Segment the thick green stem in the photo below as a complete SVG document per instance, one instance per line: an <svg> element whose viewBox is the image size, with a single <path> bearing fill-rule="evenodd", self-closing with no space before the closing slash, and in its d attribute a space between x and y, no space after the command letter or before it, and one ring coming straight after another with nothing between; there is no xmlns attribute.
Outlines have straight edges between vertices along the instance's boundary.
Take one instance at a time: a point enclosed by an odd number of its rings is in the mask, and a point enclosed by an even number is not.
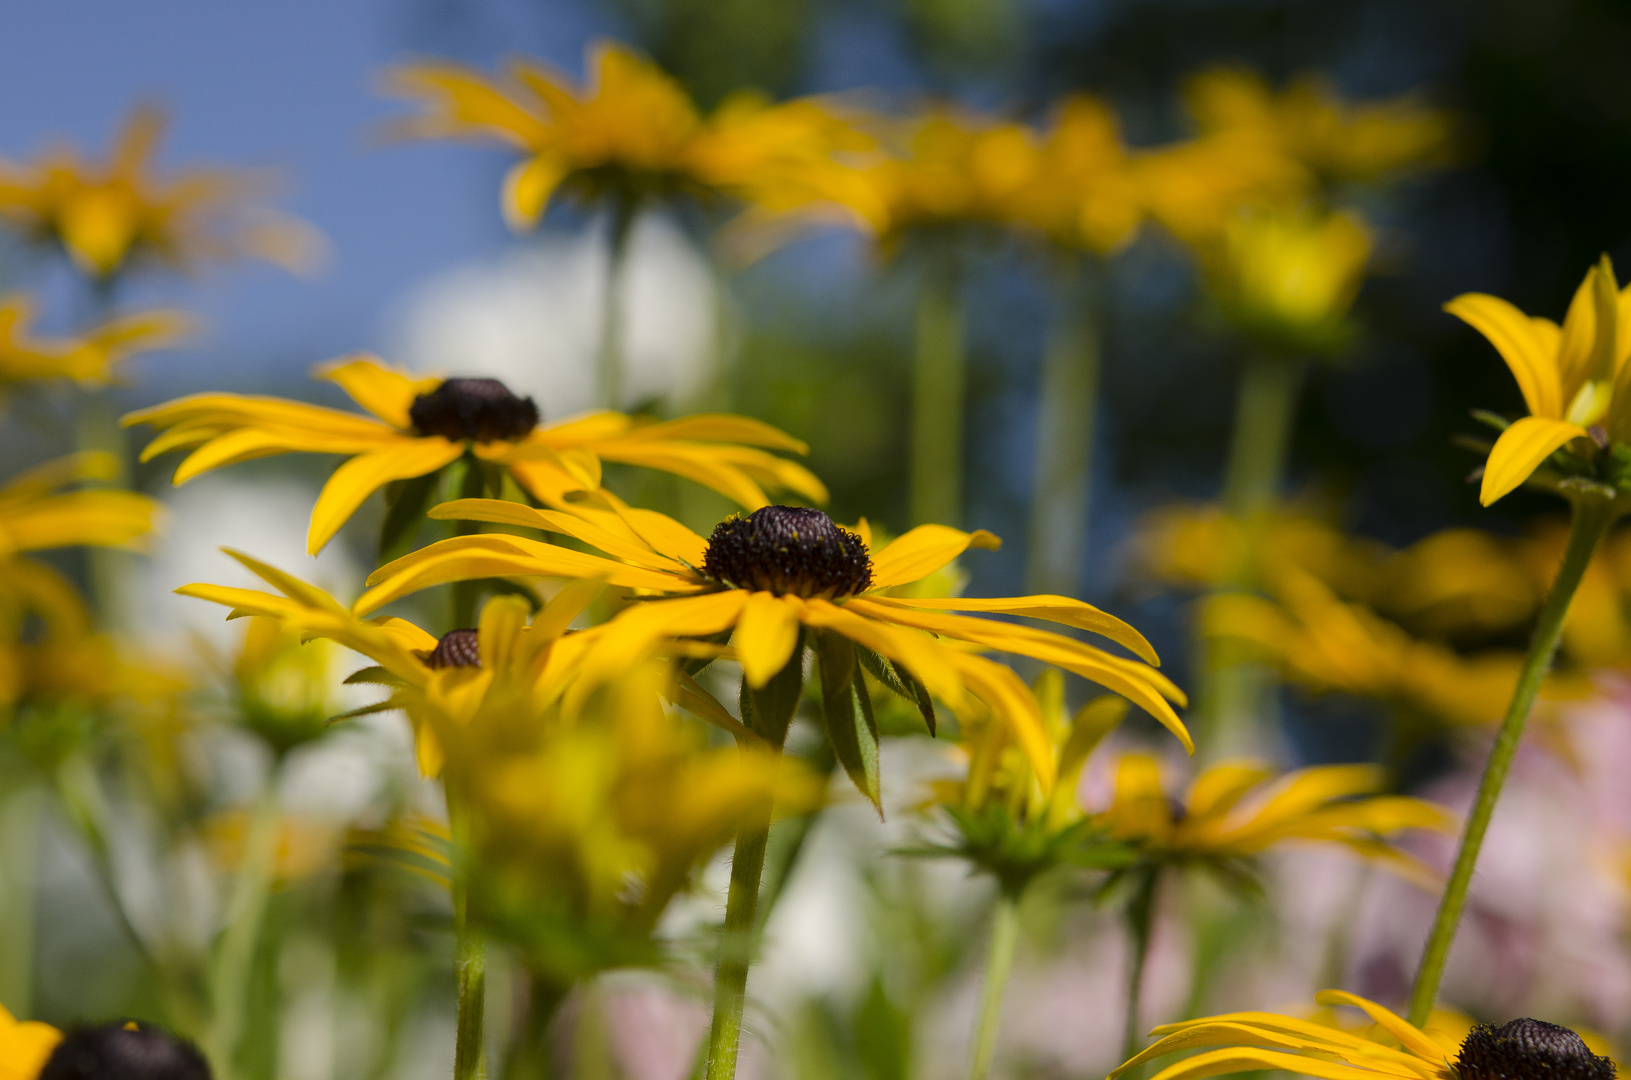
<svg viewBox="0 0 1631 1080"><path fill-rule="evenodd" d="M1032 497L1026 585L1031 592L1075 596L1079 588L1080 568L1088 534L1093 443L1100 372L1099 306L1088 267L1078 258L1061 282L1054 323L1044 353L1040 389L1034 489Z"/></svg>
<svg viewBox="0 0 1631 1080"><path fill-rule="evenodd" d="M455 967L457 1002L454 1080L476 1080L485 1076L484 1037L486 970L486 951L484 939L469 925L468 823L451 790L446 795L451 835L454 841L454 860L451 877L451 885L455 939Z"/></svg>
<svg viewBox="0 0 1631 1080"><path fill-rule="evenodd" d="M1223 507L1241 537L1235 564L1226 568L1221 591L1246 589L1256 586L1256 562L1260 543L1283 482L1304 371L1303 362L1269 354L1253 354L1243 368L1224 482ZM1211 759L1263 751L1257 734L1265 725L1265 713L1276 680L1262 665L1224 662L1214 641L1203 644L1207 658L1199 696L1200 712L1212 729L1204 743Z"/></svg>
<svg viewBox="0 0 1631 1080"><path fill-rule="evenodd" d="M242 860L229 900L226 925L217 944L210 980L212 1013L207 1042L218 1072L229 1077L237 1073L237 1053L247 1029L255 951L262 933L275 875L279 825L279 790L282 771L280 758L272 767L246 824Z"/></svg>
<svg viewBox="0 0 1631 1080"><path fill-rule="evenodd" d="M733 1080L736 1070L746 995L746 983L755 943L758 900L772 809L767 803L740 824L734 849L716 985L705 1080Z"/></svg>
<svg viewBox="0 0 1631 1080"><path fill-rule="evenodd" d="M999 891L992 915L989 947L979 1015L971 1057L970 1080L984 1080L989 1074L994 1056L1001 1018L1004 993L1011 973L1020 930L1020 893L1004 888Z"/></svg>
<svg viewBox="0 0 1631 1080"><path fill-rule="evenodd" d="M596 367L597 401L601 408L616 409L621 406L624 389L624 361L623 350L624 313L623 278L629 241L638 211L637 200L632 196L620 195L613 198L609 211L609 232L600 339Z"/></svg>
<svg viewBox="0 0 1631 1080"><path fill-rule="evenodd" d="M27 1019L32 1011L34 940L36 907L35 894L39 840L44 794L36 784L28 784L13 791L0 807L0 849L6 853L0 868L0 1004L19 1018Z"/></svg>
<svg viewBox="0 0 1631 1080"><path fill-rule="evenodd" d="M1575 499L1567 548L1540 616L1514 692L1500 726L1464 828L1460 846L1418 968L1410 1002L1409 1020L1419 1027L1428 1021L1464 906L1479 853L1503 785L1521 739L1525 723L1556 652L1569 606L1598 544L1617 515L1611 499L1590 493Z"/></svg>
<svg viewBox="0 0 1631 1080"><path fill-rule="evenodd" d="M1149 869L1142 874L1128 908L1127 914L1131 952L1128 971L1126 1017L1124 1036L1123 1061L1129 1060L1139 1052L1144 1042L1144 1032L1140 1017L1143 983L1151 937L1156 894L1160 875L1158 869Z"/></svg>
<svg viewBox="0 0 1631 1080"><path fill-rule="evenodd" d="M926 267L917 298L910 476L910 511L913 524L935 523L956 526L960 523L963 479L963 445L966 378L965 328L960 296L960 282L950 251L930 252L934 260Z"/></svg>

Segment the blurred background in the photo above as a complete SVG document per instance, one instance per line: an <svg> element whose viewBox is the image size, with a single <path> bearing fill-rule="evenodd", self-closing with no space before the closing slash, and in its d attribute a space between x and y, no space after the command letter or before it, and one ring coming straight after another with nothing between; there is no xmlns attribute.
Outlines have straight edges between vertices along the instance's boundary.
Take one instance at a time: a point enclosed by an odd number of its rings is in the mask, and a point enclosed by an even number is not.
<svg viewBox="0 0 1631 1080"><path fill-rule="evenodd" d="M1351 539L1404 548L1452 526L1527 538L1561 507L1523 491L1486 510L1466 477L1480 459L1451 440L1476 428L1468 409L1519 410L1518 388L1486 342L1440 309L1455 294L1484 290L1557 319L1598 254L1631 258L1631 202L1621 195L1631 157L1631 6L1599 0L1290 0L294 0L256 6L185 0L14 0L0 48L0 155L17 161L60 142L104 148L138 101L169 110L158 163L263 167L276 182L276 201L329 238L327 266L304 278L251 262L201 276L133 279L124 299L196 312L205 330L182 347L139 356L116 393L120 411L210 388L344 404L337 389L309 380L311 365L364 349L416 370L499 376L557 419L593 404L605 223L566 205L524 238L505 228L495 194L511 155L464 144L392 140L386 126L403 108L380 93L385 64L441 56L487 69L522 53L582 76L585 46L603 36L630 42L679 78L704 108L745 87L775 96L866 91L869 104L904 111L939 101L1040 125L1062 93L1089 90L1117 109L1128 144L1154 147L1190 133L1179 90L1188 74L1217 63L1250 65L1276 84L1319 71L1351 100L1416 94L1457 116L1455 160L1362 197L1376 252L1353 311L1357 334L1340 356L1312 367L1296 415L1286 487ZM810 467L833 488L832 517L906 529L914 271L849 230L824 230L743 267L714 257L706 219L680 211L646 213L635 227L626 282L627 401L657 414L724 407L772 422L811 444ZM911 837L920 778L943 764L933 743L891 744L888 824L853 804L831 812L811 839L755 977L754 1067L767 1076L939 1076L958 1068L977 986L965 943L985 895L953 868L882 858ZM1176 501L1216 499L1246 343L1207 297L1192 257L1157 229L1104 260L1102 366L1079 594L1144 630L1181 686L1197 681L1192 592L1149 570L1149 514ZM265 1077L441 1076L452 1052L447 976L411 949L347 958L342 927L377 945L435 936L407 891L377 904L364 878L343 876L281 894L291 932L277 949L285 1030L267 1037ZM170 506L165 533L128 577L127 624L152 643L230 648L216 610L169 595L179 583L243 579L214 548L234 543L347 597L371 566L379 511L364 512L314 564L304 553L305 514L330 463L282 457L169 488L170 461L142 467L136 484ZM963 286L970 354L964 523L1005 537L1002 551L964 560L972 596L1024 593L1042 360L1053 299L1046 265L1024 244L994 239L972 252ZM1020 959L1005 1067L1015 1076L1095 1076L1118 1060L1123 943L1114 920L1065 896ZM1490 978L1517 986L1499 1005L1546 1004L1613 1034L1631 1012L1620 890L1574 881L1482 916L1512 957L1459 968L1469 1010ZM62 825L44 832L39 935L31 1012L48 1020L141 1011L143 979ZM1336 970L1361 993L1396 989L1432 907L1427 893L1309 853L1274 914L1228 915L1271 942L1352 925ZM1631 819L1611 766L1631 757L1619 698L1593 703L1590 783L1553 759L1529 763L1489 880L1529 883L1546 848ZM286 800L315 820L351 822L367 807L430 805L399 722L374 716L300 765ZM641 1033L581 1076L680 1077L707 1014L693 990L633 980L592 1001L595 1023ZM1276 749L1288 765L1378 759L1388 754L1388 704L1362 694L1283 692ZM0 286L39 288L44 329L77 326L85 300L69 268L14 245L0 254ZM1330 966L1289 948L1236 974L1233 1008L1299 1001ZM13 398L0 441L7 474L71 449L48 401ZM1453 800L1471 792L1454 733L1441 729L1409 751L1398 784ZM1199 1010L1184 926L1151 946L1150 1013ZM196 868L132 866L126 888L151 912ZM701 529L726 511L706 500L679 506ZM234 750L213 765L230 790Z"/></svg>

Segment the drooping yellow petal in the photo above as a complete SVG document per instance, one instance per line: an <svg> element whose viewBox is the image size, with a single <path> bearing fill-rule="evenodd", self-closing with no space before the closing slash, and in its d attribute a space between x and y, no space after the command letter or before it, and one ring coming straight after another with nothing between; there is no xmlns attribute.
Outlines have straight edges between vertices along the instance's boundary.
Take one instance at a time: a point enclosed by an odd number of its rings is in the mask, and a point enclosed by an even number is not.
<svg viewBox="0 0 1631 1080"><path fill-rule="evenodd" d="M1400 1076L1414 1079L1422 1074L1412 1071L1393 1072L1334 1063L1311 1057L1269 1050L1243 1049L1224 1049L1202 1053L1162 1070L1151 1080L1203 1080L1208 1077L1248 1071L1282 1070L1323 1080L1377 1080L1381 1076Z"/></svg>
<svg viewBox="0 0 1631 1080"><path fill-rule="evenodd" d="M1191 817L1208 818L1225 814L1251 789L1274 775L1274 769L1258 763L1240 763L1224 762L1206 770L1193 783L1185 807Z"/></svg>
<svg viewBox="0 0 1631 1080"><path fill-rule="evenodd" d="M1292 1030L1280 1025L1272 1027L1213 1018L1206 1019L1156 1028L1157 1033L1177 1028L1116 1071L1112 1076L1138 1064L1178 1051L1211 1047L1250 1047L1273 1050L1307 1050L1373 1060L1389 1075L1432 1077L1436 1073L1431 1065L1394 1049L1348 1037L1340 1041L1328 1038L1345 1034L1305 1022L1300 1030Z"/></svg>
<svg viewBox="0 0 1631 1080"><path fill-rule="evenodd" d="M1443 1051L1434 1040L1387 1008L1348 992L1337 990L1327 990L1316 993L1315 1002L1323 1006L1338 1005L1347 1005L1361 1009L1375 1022L1395 1038L1407 1049L1431 1061L1442 1057Z"/></svg>
<svg viewBox="0 0 1631 1080"><path fill-rule="evenodd" d="M950 656L951 650L939 645L928 635L910 628L893 626L861 615L822 599L811 599L805 605L802 620L806 625L835 630L851 640L899 663L923 683L930 693L955 709L962 705L964 698L962 679Z"/></svg>
<svg viewBox="0 0 1631 1080"><path fill-rule="evenodd" d="M1443 307L1447 312L1462 319L1486 337L1502 356L1517 382L1532 416L1560 420L1566 403L1562 395L1562 385L1555 352L1548 352L1546 335L1537 330L1530 319L1509 302L1488 294L1469 293L1455 298Z"/></svg>
<svg viewBox="0 0 1631 1080"><path fill-rule="evenodd" d="M316 555L364 501L376 490L393 480L423 476L458 460L463 451L462 445L438 436L410 440L357 456L342 464L325 484L313 509L308 536L308 552Z"/></svg>
<svg viewBox="0 0 1631 1080"><path fill-rule="evenodd" d="M1574 438L1589 437L1588 432L1578 425L1541 416L1532 416L1519 419L1501 433L1486 462L1480 493L1481 504L1488 506L1521 485L1549 455Z"/></svg>
<svg viewBox="0 0 1631 1080"><path fill-rule="evenodd" d="M768 592L754 592L749 595L739 617L732 641L747 684L754 688L761 688L784 667L793 655L800 626L799 615L803 605L799 598L789 595L780 597Z"/></svg>
<svg viewBox="0 0 1631 1080"><path fill-rule="evenodd" d="M152 529L160 507L153 499L133 492L109 491L80 491L47 497L8 512L0 520L0 551L13 552L82 545L117 547L131 543Z"/></svg>
<svg viewBox="0 0 1631 1080"><path fill-rule="evenodd" d="M944 526L931 524L919 526L902 535L872 555L873 572L872 587L878 589L907 584L920 580L947 565L970 547L997 550L1002 541L991 533L981 530L970 533Z"/></svg>
<svg viewBox="0 0 1631 1080"><path fill-rule="evenodd" d="M541 153L517 163L507 173L504 181L501 204L506 223L517 232L529 230L537 225L553 194L570 171L566 163L555 155Z"/></svg>
<svg viewBox="0 0 1631 1080"><path fill-rule="evenodd" d="M955 612L978 611L1042 619L1091 631L1121 644L1150 664L1159 666L1159 658L1145 637L1124 621L1083 602L1060 596L1041 595L1008 599L934 598L925 599L878 596L868 598L872 602L901 607Z"/></svg>
<svg viewBox="0 0 1631 1080"><path fill-rule="evenodd" d="M359 405L395 428L406 432L413 428L409 410L415 398L434 390L442 380L434 377L416 379L368 354L356 354L321 367L316 374L341 386Z"/></svg>
<svg viewBox="0 0 1631 1080"><path fill-rule="evenodd" d="M514 525L560 533L588 543L609 555L634 565L674 573L683 572L683 567L671 559L656 553L637 541L604 529L584 515L538 509L510 501L493 499L462 499L436 505L427 513L430 518L438 520L471 520Z"/></svg>
<svg viewBox="0 0 1631 1080"><path fill-rule="evenodd" d="M1055 747L1035 696L1012 669L982 657L947 649L945 654L970 690L1003 719L1023 751L1044 797L1052 793L1056 777Z"/></svg>

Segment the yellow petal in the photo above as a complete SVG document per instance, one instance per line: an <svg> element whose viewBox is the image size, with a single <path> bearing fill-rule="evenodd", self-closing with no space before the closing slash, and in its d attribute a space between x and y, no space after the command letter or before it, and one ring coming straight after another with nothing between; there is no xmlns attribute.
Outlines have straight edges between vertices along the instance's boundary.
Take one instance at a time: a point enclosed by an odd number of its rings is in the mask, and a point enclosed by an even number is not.
<svg viewBox="0 0 1631 1080"><path fill-rule="evenodd" d="M438 378L412 378L402 371L386 366L375 357L364 354L357 354L321 367L317 374L341 386L356 403L397 429L407 432L413 428L409 410L415 398L434 390L443 381Z"/></svg>
<svg viewBox="0 0 1631 1080"><path fill-rule="evenodd" d="M1565 421L1537 416L1520 418L1501 433L1486 462L1480 493L1481 505L1490 505L1525 482L1540 464L1556 450L1574 438L1589 437L1586 429Z"/></svg>
<svg viewBox="0 0 1631 1080"><path fill-rule="evenodd" d="M1424 1033L1387 1008L1348 992L1337 990L1326 990L1318 993L1315 998L1317 1004L1327 1006L1341 1004L1352 1006L1360 1009L1395 1038L1408 1050L1430 1061L1442 1060L1443 1052L1439 1045Z"/></svg>
<svg viewBox="0 0 1631 1080"><path fill-rule="evenodd" d="M758 420L732 414L697 414L663 422L638 426L621 437L629 441L662 440L697 440L758 446L801 454L808 454L808 445L773 426Z"/></svg>
<svg viewBox="0 0 1631 1080"><path fill-rule="evenodd" d="M1232 763L1226 762L1208 769L1194 781L1186 801L1187 812L1191 817L1208 818L1225 815L1252 788L1272 777L1275 770L1257 763Z"/></svg>
<svg viewBox="0 0 1631 1080"><path fill-rule="evenodd" d="M155 501L136 492L110 491L82 491L47 497L0 515L0 550L21 551L83 545L114 547L126 545L151 530L160 507Z"/></svg>
<svg viewBox="0 0 1631 1080"><path fill-rule="evenodd" d="M1042 619L1087 630L1116 641L1152 665L1159 666L1159 658L1144 636L1124 621L1083 602L1062 596L1041 595L1015 598L980 599L959 598L945 599L921 599L879 596L868 598L874 603L927 610L987 612Z"/></svg>
<svg viewBox="0 0 1631 1080"><path fill-rule="evenodd" d="M931 694L955 709L962 706L964 699L962 678L952 658L953 651L936 643L929 635L909 628L894 626L866 617L824 600L813 599L806 602L802 619L806 625L835 630L854 641L901 664L925 685Z"/></svg>
<svg viewBox="0 0 1631 1080"><path fill-rule="evenodd" d="M1033 774L1044 796L1051 795L1056 777L1055 748L1045 720L1033 693L1011 668L976 655L946 649L946 655L968 688L1004 720L1025 754Z"/></svg>
<svg viewBox="0 0 1631 1080"><path fill-rule="evenodd" d="M768 592L754 592L749 595L738 620L732 642L748 685L754 688L760 688L785 667L794 651L800 626L799 618L802 602L795 596L778 597Z"/></svg>
<svg viewBox="0 0 1631 1080"><path fill-rule="evenodd" d="M872 556L873 569L872 588L879 589L915 582L944 567L971 546L996 551L1001 545L1000 539L984 530L968 533L942 525L921 525L902 535Z"/></svg>
<svg viewBox="0 0 1631 1080"><path fill-rule="evenodd" d="M1396 1072L1334 1063L1311 1057L1269 1050L1225 1049L1202 1053L1161 1071L1151 1080L1196 1080L1224 1074L1268 1070L1282 1070L1323 1080L1374 1080L1387 1076L1407 1076L1412 1080L1421 1074L1411 1071Z"/></svg>
<svg viewBox="0 0 1631 1080"><path fill-rule="evenodd" d="M308 551L315 556L364 501L376 490L393 480L423 476L449 464L461 456L463 446L438 436L408 440L357 456L339 466L326 483L313 509L308 537Z"/></svg>
<svg viewBox="0 0 1631 1080"><path fill-rule="evenodd" d="M1563 415L1564 403L1556 353L1547 351L1546 335L1536 329L1529 318L1506 300L1486 294L1468 293L1456 298L1445 305L1445 310L1473 326L1492 343L1505 361L1517 382L1532 416L1556 419Z"/></svg>
<svg viewBox="0 0 1631 1080"><path fill-rule="evenodd" d="M515 231L526 231L536 226L552 195L570 171L565 163L554 155L539 154L514 165L506 175L503 186L502 207L506 223Z"/></svg>

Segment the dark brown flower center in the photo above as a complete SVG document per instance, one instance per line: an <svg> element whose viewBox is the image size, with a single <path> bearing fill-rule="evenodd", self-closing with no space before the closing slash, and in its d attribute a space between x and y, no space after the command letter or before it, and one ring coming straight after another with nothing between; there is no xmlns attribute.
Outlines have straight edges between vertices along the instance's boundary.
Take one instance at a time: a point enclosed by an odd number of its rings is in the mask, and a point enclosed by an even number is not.
<svg viewBox="0 0 1631 1080"><path fill-rule="evenodd" d="M91 1027L81 1027L71 1030L55 1048L39 1074L39 1080L210 1080L211 1072L206 1061L196 1047L155 1027L145 1025L132 1029L120 1021Z"/></svg>
<svg viewBox="0 0 1631 1080"><path fill-rule="evenodd" d="M453 667L481 667L478 643L478 631L471 629L455 629L443 635L435 647L425 658L426 665L435 669Z"/></svg>
<svg viewBox="0 0 1631 1080"><path fill-rule="evenodd" d="M1456 1070L1461 1080L1614 1080L1616 1069L1611 1058L1595 1056L1577 1033L1566 1027L1528 1018L1513 1020L1499 1027L1489 1024L1476 1025L1466 1038L1456 1062Z"/></svg>
<svg viewBox="0 0 1631 1080"><path fill-rule="evenodd" d="M452 440L513 441L525 437L540 421L540 411L531 398L518 397L499 380L486 378L449 378L432 391L415 397L408 414L420 435L438 435Z"/></svg>
<svg viewBox="0 0 1631 1080"><path fill-rule="evenodd" d="M815 509L768 505L743 518L737 515L717 525L708 542L702 569L711 579L735 587L808 597L842 597L857 594L871 585L872 573L870 557L862 537L835 525L825 513Z"/></svg>

